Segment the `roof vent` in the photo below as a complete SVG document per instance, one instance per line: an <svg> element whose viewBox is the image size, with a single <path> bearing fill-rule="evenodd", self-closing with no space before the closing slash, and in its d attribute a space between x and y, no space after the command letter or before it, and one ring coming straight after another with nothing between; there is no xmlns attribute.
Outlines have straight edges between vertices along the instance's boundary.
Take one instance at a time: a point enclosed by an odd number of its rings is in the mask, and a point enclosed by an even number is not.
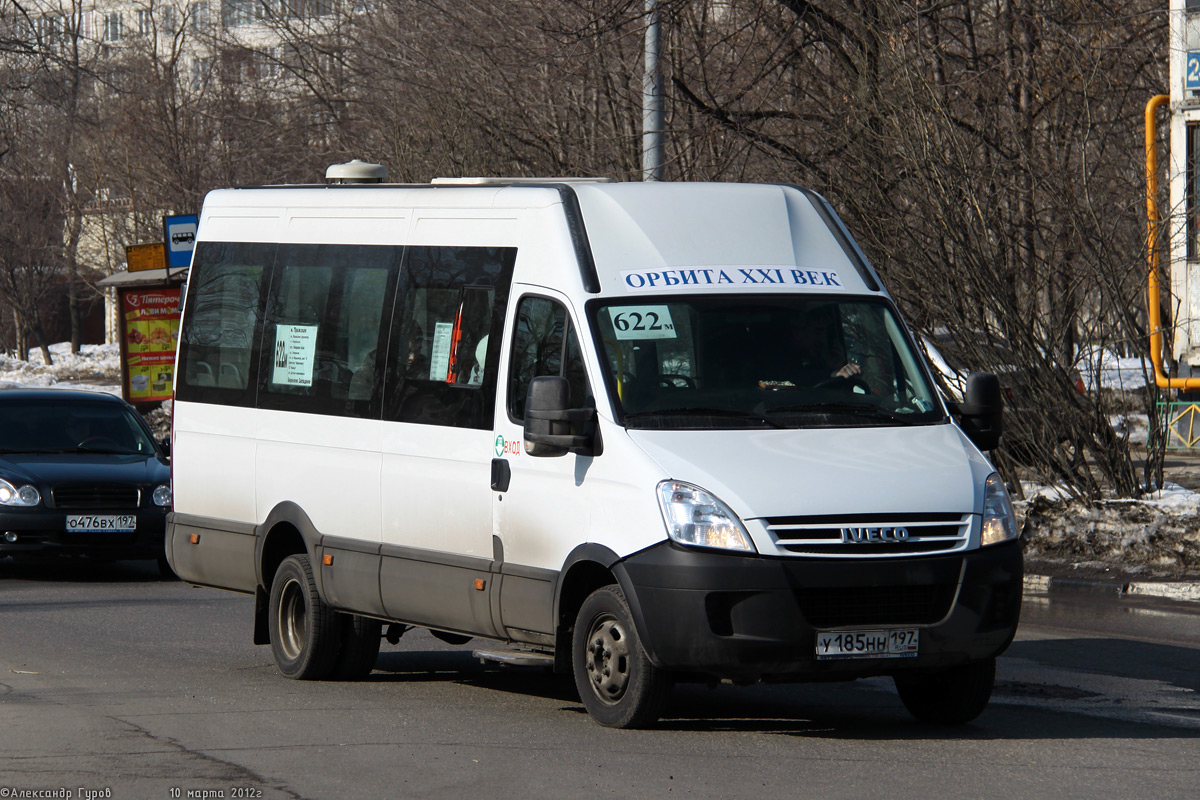
<svg viewBox="0 0 1200 800"><path fill-rule="evenodd" d="M387 168L382 165L365 162L357 158L346 163L332 165L327 168L325 178L327 184L358 184L381 183L387 178Z"/></svg>

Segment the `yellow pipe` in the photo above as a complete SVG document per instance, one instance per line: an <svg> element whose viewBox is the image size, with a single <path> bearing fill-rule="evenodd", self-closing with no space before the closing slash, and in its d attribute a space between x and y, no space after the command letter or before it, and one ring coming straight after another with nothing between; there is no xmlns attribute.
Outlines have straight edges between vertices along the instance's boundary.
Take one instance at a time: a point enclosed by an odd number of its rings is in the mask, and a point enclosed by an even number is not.
<svg viewBox="0 0 1200 800"><path fill-rule="evenodd" d="M1157 193L1157 145L1156 110L1170 100L1169 95L1156 95L1149 100L1145 109L1145 135L1147 200L1147 245L1149 265L1148 286L1149 303L1148 318L1150 333L1150 358L1154 369L1156 385L1161 388L1191 390L1200 388L1200 378L1170 378L1163 371L1163 338L1160 308L1160 286L1158 264L1158 232L1159 220L1156 201Z"/></svg>

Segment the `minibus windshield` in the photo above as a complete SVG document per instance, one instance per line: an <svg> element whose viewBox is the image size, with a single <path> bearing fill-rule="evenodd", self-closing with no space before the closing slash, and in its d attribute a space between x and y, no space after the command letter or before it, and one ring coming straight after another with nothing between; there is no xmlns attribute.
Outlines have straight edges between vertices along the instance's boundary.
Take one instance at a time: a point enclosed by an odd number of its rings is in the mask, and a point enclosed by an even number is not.
<svg viewBox="0 0 1200 800"><path fill-rule="evenodd" d="M875 299L790 296L735 297L698 295L591 305L590 312L607 373L607 384L615 406L626 427L654 429L707 429L896 426L944 422L943 411L909 341L888 303Z"/></svg>

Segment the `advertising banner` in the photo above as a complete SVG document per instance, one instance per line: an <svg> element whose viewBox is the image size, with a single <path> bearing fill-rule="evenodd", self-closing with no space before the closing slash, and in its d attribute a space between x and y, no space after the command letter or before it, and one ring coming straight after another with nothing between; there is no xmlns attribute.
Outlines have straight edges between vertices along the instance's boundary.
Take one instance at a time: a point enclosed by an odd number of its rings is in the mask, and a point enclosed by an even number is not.
<svg viewBox="0 0 1200 800"><path fill-rule="evenodd" d="M125 381L124 392L127 400L134 403L163 401L172 398L174 366L180 318L180 288L123 289L121 303L123 324L122 339L125 362Z"/></svg>

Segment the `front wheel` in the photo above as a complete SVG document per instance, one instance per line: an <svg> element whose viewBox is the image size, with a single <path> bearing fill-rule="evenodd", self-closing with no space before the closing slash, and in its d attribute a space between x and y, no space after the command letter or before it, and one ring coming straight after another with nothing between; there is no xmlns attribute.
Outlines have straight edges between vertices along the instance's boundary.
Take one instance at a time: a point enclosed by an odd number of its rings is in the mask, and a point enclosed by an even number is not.
<svg viewBox="0 0 1200 800"><path fill-rule="evenodd" d="M572 664L575 683L586 710L601 725L619 728L638 728L651 726L662 714L671 690L671 677L651 663L638 637L626 599L618 585L609 585L596 590L584 601L577 615L572 641Z"/></svg>
<svg viewBox="0 0 1200 800"><path fill-rule="evenodd" d="M994 685L996 661L992 659L973 663L934 673L897 674L894 680L900 699L911 714L921 721L943 724L964 724L973 720L981 714L989 702Z"/></svg>
<svg viewBox="0 0 1200 800"><path fill-rule="evenodd" d="M338 656L341 648L342 618L324 603L317 590L308 555L291 555L280 564L271 587L269 611L269 635L272 652L280 672L287 677L302 680L322 680L330 677L338 665Z"/></svg>

